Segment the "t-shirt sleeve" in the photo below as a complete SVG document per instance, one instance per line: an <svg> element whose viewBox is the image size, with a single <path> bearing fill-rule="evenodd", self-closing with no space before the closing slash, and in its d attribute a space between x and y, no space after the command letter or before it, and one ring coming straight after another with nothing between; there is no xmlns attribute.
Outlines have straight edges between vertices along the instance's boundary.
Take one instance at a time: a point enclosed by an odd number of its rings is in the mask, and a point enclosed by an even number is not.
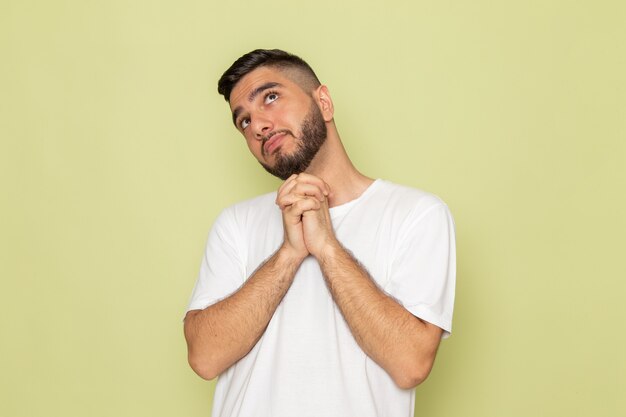
<svg viewBox="0 0 626 417"><path fill-rule="evenodd" d="M245 268L243 260L243 251L238 240L237 225L230 209L226 209L217 218L209 234L199 273L187 310L203 309L227 297L239 288L245 280Z"/></svg>
<svg viewBox="0 0 626 417"><path fill-rule="evenodd" d="M446 338L451 334L456 274L455 232L453 219L448 208L444 203L439 202L418 214L413 213L408 217L398 239L391 267L390 279L385 289L416 317L433 324L444 330L442 337Z"/></svg>

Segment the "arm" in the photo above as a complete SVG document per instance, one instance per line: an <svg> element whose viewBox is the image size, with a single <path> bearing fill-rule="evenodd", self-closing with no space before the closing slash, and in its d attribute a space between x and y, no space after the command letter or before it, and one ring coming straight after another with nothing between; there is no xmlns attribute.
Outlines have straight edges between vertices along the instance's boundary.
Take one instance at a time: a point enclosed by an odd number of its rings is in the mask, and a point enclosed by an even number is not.
<svg viewBox="0 0 626 417"><path fill-rule="evenodd" d="M184 332L188 347L188 358L191 366L197 374L206 379L215 378L248 353L260 339L279 304L291 285L297 270L304 259L309 253L304 243L302 231L302 213L307 210L319 209L320 203L324 198L321 194L312 198L306 196L306 189L294 188L288 179L279 190L277 200L289 195L290 206L282 210L284 235L284 241L278 251L256 270L254 274L235 292L225 299L202 310L192 310L187 313L184 324ZM295 195L296 190L304 194Z"/></svg>
<svg viewBox="0 0 626 417"><path fill-rule="evenodd" d="M191 367L197 374L206 379L213 379L248 353L261 337L280 302L290 286L301 261L297 257L293 257L286 248L282 247L261 266L246 282L240 289L227 298L202 310L192 310L187 313L184 322L184 332L188 347L188 359Z"/></svg>
<svg viewBox="0 0 626 417"><path fill-rule="evenodd" d="M414 316L377 286L367 272L350 253L335 241L319 253L318 260L334 301L340 309L355 339L364 352L384 369L400 388L408 389L414 387L426 379L432 367L440 340L442 330L438 327Z"/></svg>
<svg viewBox="0 0 626 417"><path fill-rule="evenodd" d="M442 332L439 327L417 318L377 286L367 272L352 255L337 240L334 234L328 208L328 201L323 200L320 209L303 212L303 227L305 243L309 251L318 261L333 298L343 315L355 339L364 352L384 369L399 387L407 389L415 387L427 377L432 367ZM301 181L311 181L307 176L301 176Z"/></svg>

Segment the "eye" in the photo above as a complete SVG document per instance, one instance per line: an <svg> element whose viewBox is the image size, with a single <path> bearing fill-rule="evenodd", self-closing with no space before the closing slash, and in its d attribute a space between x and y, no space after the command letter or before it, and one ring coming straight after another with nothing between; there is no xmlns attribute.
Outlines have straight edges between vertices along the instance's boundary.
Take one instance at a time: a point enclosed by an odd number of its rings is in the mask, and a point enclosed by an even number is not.
<svg viewBox="0 0 626 417"><path fill-rule="evenodd" d="M279 98L278 93L269 91L271 92L266 93L265 100L264 99L265 104L269 104L273 102Z"/></svg>
<svg viewBox="0 0 626 417"><path fill-rule="evenodd" d="M242 130L246 129L249 125L250 123L250 119L248 118L243 118L240 122L240 126Z"/></svg>

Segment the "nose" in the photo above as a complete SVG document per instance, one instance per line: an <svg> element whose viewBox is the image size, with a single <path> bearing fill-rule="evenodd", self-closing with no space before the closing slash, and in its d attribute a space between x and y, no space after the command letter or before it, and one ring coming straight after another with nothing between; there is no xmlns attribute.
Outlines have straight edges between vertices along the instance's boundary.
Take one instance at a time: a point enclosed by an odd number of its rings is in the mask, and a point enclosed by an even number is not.
<svg viewBox="0 0 626 417"><path fill-rule="evenodd" d="M260 139L269 133L273 130L273 121L265 114L261 113L256 115L252 118L251 123L255 137L255 138Z"/></svg>

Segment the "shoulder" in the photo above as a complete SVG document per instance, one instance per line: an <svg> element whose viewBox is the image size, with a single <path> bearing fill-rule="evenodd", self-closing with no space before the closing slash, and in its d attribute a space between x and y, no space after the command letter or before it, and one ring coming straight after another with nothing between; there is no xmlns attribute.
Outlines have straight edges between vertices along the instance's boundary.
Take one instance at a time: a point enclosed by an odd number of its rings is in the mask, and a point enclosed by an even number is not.
<svg viewBox="0 0 626 417"><path fill-rule="evenodd" d="M275 207L276 191L272 192L239 202L228 207L225 209L233 212L244 213L251 211L262 210L270 209Z"/></svg>
<svg viewBox="0 0 626 417"><path fill-rule="evenodd" d="M373 194L374 198L382 204L409 215L413 218L420 217L437 208L439 208L445 211L449 211L447 205L441 198L434 194L420 189L394 183L390 181L380 179L375 182L376 188Z"/></svg>
<svg viewBox="0 0 626 417"><path fill-rule="evenodd" d="M225 222L241 226L260 221L265 221L272 216L280 213L280 211L275 203L276 195L276 191L265 194L246 200L234 204L222 210L215 223L220 223Z"/></svg>

